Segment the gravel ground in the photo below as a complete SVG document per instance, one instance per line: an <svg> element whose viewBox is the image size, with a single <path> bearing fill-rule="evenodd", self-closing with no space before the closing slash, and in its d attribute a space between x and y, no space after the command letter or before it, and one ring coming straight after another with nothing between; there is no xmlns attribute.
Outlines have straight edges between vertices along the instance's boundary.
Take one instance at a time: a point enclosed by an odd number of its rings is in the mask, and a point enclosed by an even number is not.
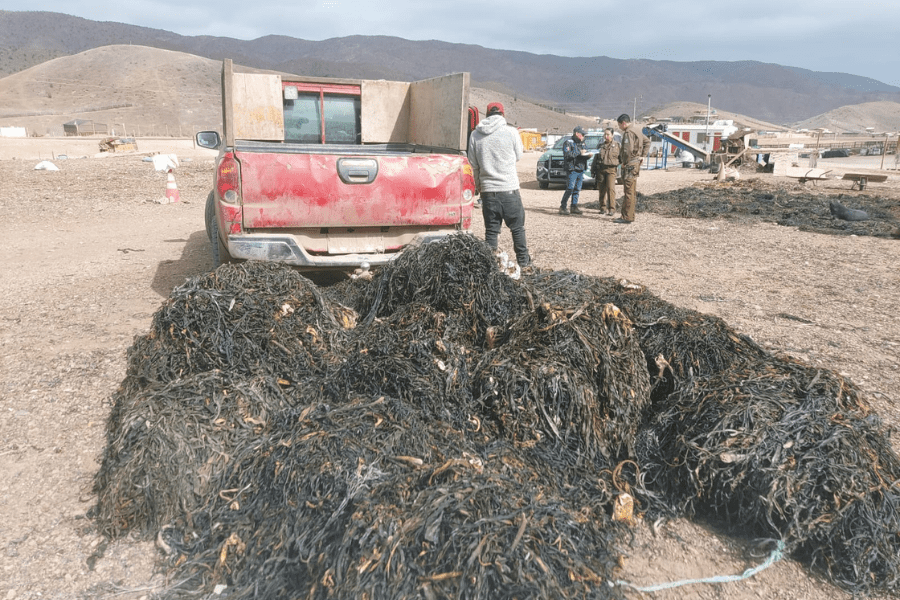
<svg viewBox="0 0 900 600"><path fill-rule="evenodd" d="M0 514L0 598L146 598L165 583L164 575L155 571L156 548L124 539L108 545L97 537L86 514L91 505L90 486L103 445L109 397L124 376L125 354L134 336L147 332L152 315L175 286L211 267L203 221L203 203L212 181L212 163L208 156L186 154L176 174L181 202L161 205L166 180L138 155L58 161L60 172L33 170L35 161L0 160L0 214L11 227L4 252L0 312ZM634 225L619 225L589 209L582 218L556 215L561 189L540 190L533 177L537 154L530 153L520 163L529 245L538 266L620 278L641 284L668 302L718 316L768 349L849 375L889 424L900 422L900 278L897 274L900 241L888 238L811 233L773 223L670 217L640 211ZM737 573L762 561L744 544L689 521L669 522L655 535L649 526L637 526L634 543L623 549L623 579L640 584ZM850 598L787 559L749 580L716 586L692 586L655 595L659 598ZM643 173L637 187L646 196L711 181L710 173L681 168ZM893 174L885 184L871 184L865 193L900 201L900 189ZM819 191L852 194L845 180L809 184ZM504 229L500 241L511 250L510 234ZM481 219L475 218L474 233L483 237ZM772 175L742 174L744 178L772 179ZM596 192L585 190L583 203L594 199Z"/></svg>

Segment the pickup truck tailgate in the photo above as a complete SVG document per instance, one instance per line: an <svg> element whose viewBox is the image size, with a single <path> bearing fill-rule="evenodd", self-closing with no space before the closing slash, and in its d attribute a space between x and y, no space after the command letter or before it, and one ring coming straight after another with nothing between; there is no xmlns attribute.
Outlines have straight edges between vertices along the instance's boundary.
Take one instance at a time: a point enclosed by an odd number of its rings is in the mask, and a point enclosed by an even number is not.
<svg viewBox="0 0 900 600"><path fill-rule="evenodd" d="M241 169L241 195L243 199L243 227L249 231L293 228L365 226L370 227L438 227L459 224L461 216L462 174L465 162L461 155L424 153L384 154L321 154L327 147L318 146L317 153L234 152Z"/></svg>

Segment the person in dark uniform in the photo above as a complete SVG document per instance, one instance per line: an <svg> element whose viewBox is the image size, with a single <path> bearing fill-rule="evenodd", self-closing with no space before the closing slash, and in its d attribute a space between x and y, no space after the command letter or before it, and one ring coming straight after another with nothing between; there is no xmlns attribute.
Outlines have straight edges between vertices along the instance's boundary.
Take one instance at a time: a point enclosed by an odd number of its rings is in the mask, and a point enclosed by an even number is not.
<svg viewBox="0 0 900 600"><path fill-rule="evenodd" d="M604 132L604 142L600 147L591 168L596 181L596 187L599 192L599 206L601 214L605 213L611 217L616 209L615 188L617 176L617 168L619 164L620 145L614 138L613 129L607 128Z"/></svg>
<svg viewBox="0 0 900 600"><path fill-rule="evenodd" d="M619 128L623 131L620 152L620 163L622 167L622 174L624 193L620 218L615 220L616 223L631 224L635 219L636 193L636 182L640 172L641 163L649 145L649 141L638 126L632 124L629 114L622 114L617 120Z"/></svg>

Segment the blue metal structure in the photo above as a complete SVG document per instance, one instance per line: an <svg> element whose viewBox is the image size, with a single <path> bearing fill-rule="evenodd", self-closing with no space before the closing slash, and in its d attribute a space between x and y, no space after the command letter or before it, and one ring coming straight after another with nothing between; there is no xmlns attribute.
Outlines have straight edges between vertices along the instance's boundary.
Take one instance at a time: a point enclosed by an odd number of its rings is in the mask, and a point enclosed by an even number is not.
<svg viewBox="0 0 900 600"><path fill-rule="evenodd" d="M659 165L659 159L657 159L657 166L654 168L666 168L669 146L670 144L678 148L691 153L695 156L702 157L703 161L708 163L710 159L710 152L669 133L664 129L665 125L657 125L643 127L643 134L648 137L655 136L659 138L663 141L662 154L662 165Z"/></svg>

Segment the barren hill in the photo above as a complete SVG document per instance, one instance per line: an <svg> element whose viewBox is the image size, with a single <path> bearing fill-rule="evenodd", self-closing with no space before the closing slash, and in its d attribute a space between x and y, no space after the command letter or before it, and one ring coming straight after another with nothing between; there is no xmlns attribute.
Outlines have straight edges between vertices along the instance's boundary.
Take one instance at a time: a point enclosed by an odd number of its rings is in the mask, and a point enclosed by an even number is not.
<svg viewBox="0 0 900 600"><path fill-rule="evenodd" d="M649 110L644 116L651 118L679 117L686 119L697 116L706 116L708 105L691 102L673 102ZM744 115L717 108L713 106L710 111L709 116L710 121L721 120L732 120L740 127L748 127L755 131L761 130L772 131L784 131L785 127Z"/></svg>
<svg viewBox="0 0 900 600"><path fill-rule="evenodd" d="M326 76L413 81L460 71L470 72L474 86L494 89L571 112L611 118L636 106L639 114L647 111L644 107L683 101L705 101L708 93L720 107L777 124L792 123L842 106L879 101L900 101L900 88L868 78L844 73L817 72L793 67L755 61L662 61L642 59L614 59L606 56L568 57L493 49L471 44L450 43L437 40L416 41L390 36L347 36L318 41L271 35L248 41L224 37L179 35L168 31L111 22L97 22L50 11L0 11L0 74L17 72L51 58L109 45L138 44L219 60L226 56L247 67Z"/></svg>
<svg viewBox="0 0 900 600"><path fill-rule="evenodd" d="M837 133L848 132L865 132L869 127L873 128L873 133L895 133L900 131L900 103L888 101L879 101L841 107L794 124L794 128L804 128L809 129L824 128Z"/></svg>
<svg viewBox="0 0 900 600"><path fill-rule="evenodd" d="M106 125L120 135L191 135L193 131L221 127L220 82L221 62L188 54L141 46L102 46L74 55L57 58L0 79L0 124L25 127L31 135L62 135L62 124L74 119L90 120Z"/></svg>
<svg viewBox="0 0 900 600"><path fill-rule="evenodd" d="M220 78L222 62L184 53L143 46L115 45L90 50L74 55L57 58L0 79L0 125L25 127L30 135L63 135L63 124L74 119L90 120L106 125L120 135L156 135L189 136L196 131L221 128ZM518 99L513 95L473 87L469 101L484 114L488 101L504 102L510 123L543 131L568 131L576 125L595 126L596 120L564 114Z"/></svg>
<svg viewBox="0 0 900 600"><path fill-rule="evenodd" d="M182 52L135 45L112 45L53 59L0 79L0 126L24 126L30 135L62 135L64 123L76 119L90 120L105 125L118 135L191 136L195 131L221 128L220 78L221 62ZM471 87L470 102L484 114L488 102L499 101L505 105L508 122L516 126L554 133L568 133L575 125L598 127L597 119L588 116L561 112L530 102L500 83L488 83L490 87ZM796 126L808 128L826 127L834 131L864 131L867 126L883 132L900 130L900 103L883 101L843 107L801 122ZM707 105L693 102L674 102L646 109L641 116L668 117L675 116L688 117L706 113ZM779 130L783 127L745 115L723 110L714 104L711 118L732 120L751 129Z"/></svg>

